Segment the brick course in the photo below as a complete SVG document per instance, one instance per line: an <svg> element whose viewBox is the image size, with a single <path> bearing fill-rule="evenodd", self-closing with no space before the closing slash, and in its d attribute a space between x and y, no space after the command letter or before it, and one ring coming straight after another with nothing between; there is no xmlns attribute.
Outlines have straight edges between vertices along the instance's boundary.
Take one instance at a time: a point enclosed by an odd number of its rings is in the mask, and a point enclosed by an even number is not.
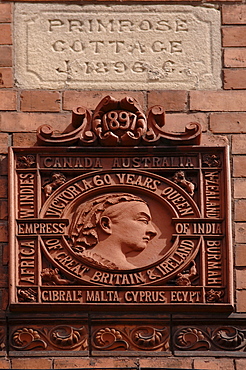
<svg viewBox="0 0 246 370"><path fill-rule="evenodd" d="M245 243L246 237L246 222L239 222L235 224L235 241L238 243Z"/></svg>
<svg viewBox="0 0 246 370"><path fill-rule="evenodd" d="M161 369L166 369L170 368L177 369L181 368L182 369L192 369L192 362L193 362L191 358L179 357L181 358L168 358L168 357L164 359L162 358L156 358L155 361L155 366ZM145 358L140 358L139 361L139 365L142 367L149 367L153 366L153 358L147 358L149 357Z"/></svg>
<svg viewBox="0 0 246 370"><path fill-rule="evenodd" d="M246 91L190 91L190 109L200 111L220 111L224 112L233 111L245 111L246 101Z"/></svg>
<svg viewBox="0 0 246 370"><path fill-rule="evenodd" d="M246 144L245 146L246 140L246 134L240 134L238 135L232 135L232 153L235 154L246 154Z"/></svg>
<svg viewBox="0 0 246 370"><path fill-rule="evenodd" d="M246 177L246 156L237 156L233 158L233 176L236 177Z"/></svg>
<svg viewBox="0 0 246 370"><path fill-rule="evenodd" d="M24 132L26 133L13 133L12 138L13 136L13 146L31 147L37 144L37 137L36 133L30 133Z"/></svg>
<svg viewBox="0 0 246 370"><path fill-rule="evenodd" d="M110 95L116 99L122 99L126 96L129 95L136 99L141 105L144 110L145 108L145 98L144 93L140 92L135 92L129 91L131 92L121 91L78 91L68 90L63 93L63 110L72 110L80 106L83 106L90 110L95 109L97 105L105 96Z"/></svg>
<svg viewBox="0 0 246 370"><path fill-rule="evenodd" d="M234 197L237 198L246 198L246 179L242 179L240 178L238 179L234 179Z"/></svg>
<svg viewBox="0 0 246 370"><path fill-rule="evenodd" d="M3 154L7 154L8 152L8 148L10 144L9 135L6 133L0 133L0 153Z"/></svg>
<svg viewBox="0 0 246 370"><path fill-rule="evenodd" d="M12 65L12 46L0 45L0 67L11 67Z"/></svg>
<svg viewBox="0 0 246 370"><path fill-rule="evenodd" d="M236 270L236 285L237 283L236 288L239 289L246 289L246 270Z"/></svg>
<svg viewBox="0 0 246 370"><path fill-rule="evenodd" d="M7 177L3 177L3 175L0 179L0 198L7 198L7 197L8 191L7 193L8 186L8 182Z"/></svg>
<svg viewBox="0 0 246 370"><path fill-rule="evenodd" d="M236 370L244 370L246 365L246 358L243 358L239 359L235 359Z"/></svg>
<svg viewBox="0 0 246 370"><path fill-rule="evenodd" d="M5 45L12 44L12 33L10 24L0 24L0 43L1 45Z"/></svg>
<svg viewBox="0 0 246 370"><path fill-rule="evenodd" d="M4 112L0 114L0 130L3 132L36 132L37 128L43 124L48 124L52 126L55 132L61 132L66 129L69 124L71 120L71 113L64 113L60 114L56 113L31 113L9 112Z"/></svg>
<svg viewBox="0 0 246 370"><path fill-rule="evenodd" d="M183 113L176 113L168 114L167 112L165 119L165 126L166 130L177 132L181 132L185 130L185 126L190 123L193 122L197 122L201 124L203 132L206 132L208 129L208 117L206 114L202 113L195 113L191 114Z"/></svg>
<svg viewBox="0 0 246 370"><path fill-rule="evenodd" d="M7 22L11 22L12 18L12 4L8 3L0 3L0 22L7 23Z"/></svg>
<svg viewBox="0 0 246 370"><path fill-rule="evenodd" d="M0 221L0 242L7 242L8 240L8 226L6 222L5 223ZM6 278L6 283L7 281L7 276Z"/></svg>
<svg viewBox="0 0 246 370"><path fill-rule="evenodd" d="M240 245L236 245L235 250L235 262L236 266L241 267L246 267L246 244L238 244Z"/></svg>
<svg viewBox="0 0 246 370"><path fill-rule="evenodd" d="M51 359L39 358L13 358L12 361L12 367L18 369L51 369L52 367L52 361Z"/></svg>
<svg viewBox="0 0 246 370"><path fill-rule="evenodd" d="M234 368L234 364L232 359L223 359L223 361L222 361L218 359L208 358L204 358L206 359L195 359L194 362L194 369L219 370L233 370Z"/></svg>
<svg viewBox="0 0 246 370"><path fill-rule="evenodd" d="M230 27L224 27L222 30L222 45L225 47L230 47L234 46L242 47L246 46L246 26L234 26Z"/></svg>
<svg viewBox="0 0 246 370"><path fill-rule="evenodd" d="M13 87L13 81L12 68L11 68L5 67L7 68L0 68L0 88L9 88Z"/></svg>
<svg viewBox="0 0 246 370"><path fill-rule="evenodd" d="M213 133L217 134L218 133L224 133L228 134L233 133L246 133L246 114L245 112L239 113L229 113L225 112L227 113L211 113L210 116L210 129Z"/></svg>
<svg viewBox="0 0 246 370"><path fill-rule="evenodd" d="M246 70L239 69L237 70L233 70L227 69L229 70L224 70L224 88L227 89L245 89L246 87Z"/></svg>
<svg viewBox="0 0 246 370"><path fill-rule="evenodd" d="M188 96L186 91L170 91L166 90L168 91L152 91L148 93L148 107L151 107L155 105L161 105L164 107L165 111L183 111L187 109Z"/></svg>
<svg viewBox="0 0 246 370"><path fill-rule="evenodd" d="M4 111L5 110L16 110L17 106L17 96L15 91L9 91L11 90L3 91L5 90L0 90L0 110Z"/></svg>
<svg viewBox="0 0 246 370"><path fill-rule="evenodd" d="M246 290L241 290L236 292L236 312L238 312L242 313L246 311Z"/></svg>
<svg viewBox="0 0 246 370"><path fill-rule="evenodd" d="M76 357L72 359L68 358L59 358L54 360L54 369L66 369L75 368L81 368L98 369L109 368L136 367L136 362L137 362L135 358L128 358L123 356L120 358L115 357L99 358L94 357L96 358L90 357L92 358L84 357L76 358Z"/></svg>
<svg viewBox="0 0 246 370"><path fill-rule="evenodd" d="M224 67L233 67L237 68L242 67L240 68L246 67L246 48L225 48L224 51Z"/></svg>
<svg viewBox="0 0 246 370"><path fill-rule="evenodd" d="M246 199L240 199L242 200L237 200L235 203L235 221L242 221L246 220Z"/></svg>
<svg viewBox="0 0 246 370"><path fill-rule="evenodd" d="M230 5L222 6L222 23L225 24L246 24L246 7L245 5L237 4L233 4L235 5Z"/></svg>
<svg viewBox="0 0 246 370"><path fill-rule="evenodd" d="M20 102L22 111L33 112L33 111L52 112L59 112L60 110L60 96L59 92L53 91L22 91L21 94L21 100Z"/></svg>
<svg viewBox="0 0 246 370"><path fill-rule="evenodd" d="M10 360L4 359L5 358L0 358L0 368L3 369L8 369L12 368L10 367L11 365Z"/></svg>
<svg viewBox="0 0 246 370"><path fill-rule="evenodd" d="M0 200L0 219L3 220L7 220L8 218L8 202L5 200Z"/></svg>

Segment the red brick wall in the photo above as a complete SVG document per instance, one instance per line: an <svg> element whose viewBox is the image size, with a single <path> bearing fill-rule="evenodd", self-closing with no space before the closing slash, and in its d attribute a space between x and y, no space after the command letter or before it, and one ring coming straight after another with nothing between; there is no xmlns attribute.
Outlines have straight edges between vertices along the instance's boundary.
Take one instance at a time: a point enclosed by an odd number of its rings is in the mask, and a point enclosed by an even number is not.
<svg viewBox="0 0 246 370"><path fill-rule="evenodd" d="M233 226L233 234L235 262L235 314L246 313L246 5L234 1L213 1L221 11L222 27L223 68L221 72L223 80L223 89L216 91L142 91L129 93L141 103L144 109L154 104L160 104L164 106L167 112L167 124L175 123L183 127L185 123L196 120L202 123L205 136L216 143L216 138L220 135L227 137L231 148L231 158ZM41 90L21 91L14 83L13 71L12 20L13 3L0 2L0 287L1 309L0 313L4 313L8 304L8 231L7 224L8 218L7 201L7 154L8 146L33 146L36 141L36 128L42 124L49 122L55 130L60 132L68 126L71 117L70 110L82 104L92 110L102 98L109 93L117 98L126 95L124 91L111 92L107 91L86 91L68 90L51 91ZM135 366L139 364L143 367L177 368L225 370L245 370L246 360L241 352L238 357L229 356L217 358L204 356L200 357L193 354L189 356L156 358L143 357L139 358L131 357L110 358L106 356L101 358L59 357L27 357L23 358L13 357L0 357L0 368L36 369L48 369L90 367L108 367ZM183 1L174 1L171 3L180 3Z"/></svg>

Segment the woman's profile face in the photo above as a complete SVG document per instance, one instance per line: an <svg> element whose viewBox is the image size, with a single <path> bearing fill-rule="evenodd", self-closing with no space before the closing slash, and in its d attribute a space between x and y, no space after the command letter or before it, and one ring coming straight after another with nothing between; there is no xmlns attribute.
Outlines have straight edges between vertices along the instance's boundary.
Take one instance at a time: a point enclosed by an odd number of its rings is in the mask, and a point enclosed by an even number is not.
<svg viewBox="0 0 246 370"><path fill-rule="evenodd" d="M149 208L145 203L136 201L126 202L112 206L117 213L117 214L110 218L110 208L107 215L111 221L111 235L115 237L118 242L119 242L123 252L126 254L133 251L140 252L146 248L150 240L157 234L154 226L152 220Z"/></svg>

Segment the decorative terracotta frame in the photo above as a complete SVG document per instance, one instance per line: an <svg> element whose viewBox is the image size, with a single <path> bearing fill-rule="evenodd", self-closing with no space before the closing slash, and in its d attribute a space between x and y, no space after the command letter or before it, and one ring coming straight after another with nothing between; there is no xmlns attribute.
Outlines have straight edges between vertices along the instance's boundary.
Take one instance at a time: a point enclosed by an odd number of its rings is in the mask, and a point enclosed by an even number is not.
<svg viewBox="0 0 246 370"><path fill-rule="evenodd" d="M231 311L233 306L231 227L230 220L230 184L228 147L200 146L201 128L196 122L188 125L185 132L180 134L165 131L165 113L161 106L152 107L146 114L134 99L128 97L119 101L107 96L98 105L93 113L82 107L74 110L72 120L73 131L56 136L49 125L41 126L38 133L39 146L31 148L11 148L9 169L10 187L10 246L11 250L10 283L10 309L16 311L58 311L74 310L106 312L110 310L135 313L141 306L141 311L171 312L206 312ZM139 247L130 235L142 229L142 223L128 231L128 227L116 232L117 242L111 260L105 257L106 246L99 240L102 234L104 240L112 236L112 224L131 220L133 208L145 207L144 223L148 225ZM122 217L115 222L111 212L113 206ZM125 250L126 238L130 239Z"/></svg>

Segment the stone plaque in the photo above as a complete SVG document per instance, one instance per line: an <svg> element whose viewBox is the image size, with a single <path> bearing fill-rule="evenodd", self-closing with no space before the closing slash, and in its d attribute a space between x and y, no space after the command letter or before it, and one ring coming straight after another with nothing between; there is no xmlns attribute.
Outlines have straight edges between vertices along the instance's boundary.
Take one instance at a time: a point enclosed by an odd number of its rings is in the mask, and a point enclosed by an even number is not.
<svg viewBox="0 0 246 370"><path fill-rule="evenodd" d="M201 132L199 124L189 124L184 133L176 134L164 131L165 116L161 106L152 107L146 116L137 102L129 97L118 101L107 96L99 103L93 114L84 108L74 110L72 124L74 131L55 137L47 124L39 128L38 141L41 146L32 148L13 148L10 155L11 207L10 224L11 246L11 307L25 308L44 306L55 309L60 306L101 309L112 306L129 310L138 305L143 309L177 310L191 305L194 310L206 309L229 310L232 302L230 217L228 159L227 150L223 147L203 147L198 145Z"/></svg>
<svg viewBox="0 0 246 370"><path fill-rule="evenodd" d="M221 69L220 11L212 8L185 6L155 5L80 5L42 4L16 4L15 19L16 65L16 80L21 88L40 88L127 89L148 89L216 89L221 87L220 73Z"/></svg>

